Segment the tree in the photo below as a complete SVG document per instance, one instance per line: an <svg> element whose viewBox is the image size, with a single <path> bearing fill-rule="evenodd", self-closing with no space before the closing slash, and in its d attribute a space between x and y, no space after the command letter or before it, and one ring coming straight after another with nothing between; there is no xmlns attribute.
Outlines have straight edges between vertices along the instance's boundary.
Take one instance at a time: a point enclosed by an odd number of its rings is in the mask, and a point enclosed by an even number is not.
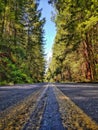
<svg viewBox="0 0 98 130"><path fill-rule="evenodd" d="M58 0L60 1L54 0L50 0L49 2L53 4L55 8L57 13L55 17L55 21L57 29L57 34L55 38L55 41L54 46L56 46L57 47L53 48L53 57L50 69L51 69L52 66L55 66L54 70L58 70L58 66L53 64L59 64L59 71L62 78L63 73L65 73L65 80L64 78L59 79L62 81L70 80L71 81L96 81L97 79L97 74L98 70L97 67L98 61L96 60L98 55L97 56L96 49L98 46L97 38L98 30L98 10L97 6L98 2L95 0L91 0L87 1L83 0L77 1L79 0ZM67 76L70 75L69 78L66 79ZM62 49L63 47L63 51L62 53ZM57 73L56 77L58 75ZM81 57L81 61L80 59Z"/></svg>
<svg viewBox="0 0 98 130"><path fill-rule="evenodd" d="M34 1L28 0L4 0L0 0L0 18L1 16L0 23L0 58L1 56L0 63L0 69L1 67L0 74L0 78L1 84L14 83L34 82L41 82L43 78L45 65L44 56L44 35L43 37L44 32L43 28L45 21L45 19L41 19L41 10L38 10L38 5L37 1L33 0Z"/></svg>

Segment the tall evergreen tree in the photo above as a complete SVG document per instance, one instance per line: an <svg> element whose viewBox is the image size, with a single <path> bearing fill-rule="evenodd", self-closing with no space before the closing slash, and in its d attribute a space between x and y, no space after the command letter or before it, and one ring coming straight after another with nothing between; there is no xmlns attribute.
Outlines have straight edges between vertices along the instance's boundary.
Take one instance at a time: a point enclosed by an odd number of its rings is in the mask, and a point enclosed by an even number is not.
<svg viewBox="0 0 98 130"><path fill-rule="evenodd" d="M45 64L44 59L44 38L43 36L44 32L43 28L45 21L45 19L41 19L41 10L38 10L38 5L37 1L33 0L34 1L28 0L4 0L0 0L0 26L0 74L0 82L1 84L14 83L34 82L42 81L44 73Z"/></svg>
<svg viewBox="0 0 98 130"><path fill-rule="evenodd" d="M69 80L74 81L94 81L98 80L98 74L97 76L98 70L97 66L98 64L97 57L97 53L96 49L98 46L97 38L98 36L98 8L97 6L98 2L95 0L91 0L87 1L83 0L82 1L74 0L58 0L60 1L54 0L50 0L49 3L52 3L56 9L57 15L56 13L55 21L57 28L57 34L55 40L54 46L56 46L57 47L53 48L53 59L51 65L52 66L53 66L58 63L59 69L60 71L58 72L58 67L55 65L54 69L57 70L55 78L56 77L58 77L58 73L59 73L60 77L60 81L65 81ZM63 72L65 76L65 78L66 79L62 78ZM60 67L61 63L63 65ZM63 48L63 52L62 53L62 48ZM53 68L53 67L50 67L50 69ZM55 71L52 72L55 73ZM59 45L59 49L58 47ZM59 51L59 55L58 53Z"/></svg>

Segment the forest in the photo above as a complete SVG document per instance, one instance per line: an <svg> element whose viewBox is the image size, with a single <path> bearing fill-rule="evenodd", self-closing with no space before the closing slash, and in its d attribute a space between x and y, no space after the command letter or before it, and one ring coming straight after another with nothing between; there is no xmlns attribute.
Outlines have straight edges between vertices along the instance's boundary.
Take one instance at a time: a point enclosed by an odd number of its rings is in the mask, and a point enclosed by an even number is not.
<svg viewBox="0 0 98 130"><path fill-rule="evenodd" d="M55 10L55 15L53 16L53 20L55 23L57 31L53 46L53 52L51 61L48 68L48 70L45 74L46 65L44 47L45 43L44 34L45 34L44 30L44 26L46 19L41 17L42 13L42 9L38 9L39 5L39 0L0 0L0 85L7 85L5 84L11 85L16 84L44 82L44 81L51 82L98 82L98 0L51 0L47 1Z"/></svg>
<svg viewBox="0 0 98 130"><path fill-rule="evenodd" d="M57 29L57 31L53 47L53 54L52 58L47 74L47 80L49 80L55 82L98 82L98 0L50 0L49 3L54 7L56 12L55 14L54 21L56 25Z"/></svg>
<svg viewBox="0 0 98 130"><path fill-rule="evenodd" d="M38 2L34 0L0 0L0 83L1 85L10 84L8 85L20 83L25 83L42 82L43 80L45 68L44 49L44 31L43 27L45 22L45 18L41 18L41 8L39 11L38 6Z"/></svg>

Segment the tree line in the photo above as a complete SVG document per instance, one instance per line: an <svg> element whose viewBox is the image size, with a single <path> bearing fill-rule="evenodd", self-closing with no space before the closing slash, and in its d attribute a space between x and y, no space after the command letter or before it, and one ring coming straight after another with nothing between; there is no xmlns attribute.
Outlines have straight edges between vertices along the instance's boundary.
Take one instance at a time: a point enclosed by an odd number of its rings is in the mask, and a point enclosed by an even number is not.
<svg viewBox="0 0 98 130"><path fill-rule="evenodd" d="M53 47L53 54L51 62L47 73L47 77L46 77L48 81L67 82L71 81L72 82L94 82L98 81L98 1L96 0L49 0L49 3L55 8L56 12L55 16L54 21L56 25L57 31Z"/></svg>
<svg viewBox="0 0 98 130"><path fill-rule="evenodd" d="M44 49L44 43L45 45L44 38L44 31L43 27L45 22L45 18L41 18L41 9L38 8L39 5L37 0L0 0L0 83L1 85L8 84L21 83L25 83L42 82L44 77L45 68Z"/></svg>

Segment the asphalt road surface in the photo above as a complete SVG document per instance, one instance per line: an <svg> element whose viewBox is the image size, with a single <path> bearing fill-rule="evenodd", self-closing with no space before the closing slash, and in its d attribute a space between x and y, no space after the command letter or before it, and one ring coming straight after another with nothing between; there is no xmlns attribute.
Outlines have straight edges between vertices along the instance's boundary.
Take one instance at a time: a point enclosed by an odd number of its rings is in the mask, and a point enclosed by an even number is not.
<svg viewBox="0 0 98 130"><path fill-rule="evenodd" d="M98 84L74 84L76 83L71 84L67 84L53 83L55 84L49 83L42 83L40 84L26 85L6 86L1 86L0 89L0 130L76 130L80 129L85 130L97 130L98 128Z"/></svg>

